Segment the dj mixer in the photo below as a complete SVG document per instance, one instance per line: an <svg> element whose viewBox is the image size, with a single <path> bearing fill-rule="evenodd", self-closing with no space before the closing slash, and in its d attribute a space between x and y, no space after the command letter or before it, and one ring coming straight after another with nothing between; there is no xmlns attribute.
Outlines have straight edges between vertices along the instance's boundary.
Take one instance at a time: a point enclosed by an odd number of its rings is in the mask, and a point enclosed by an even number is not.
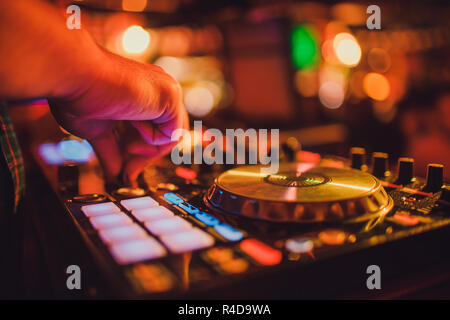
<svg viewBox="0 0 450 320"><path fill-rule="evenodd" d="M409 271L436 265L443 259L448 259L447 245L450 235L450 185L443 182L443 165L429 164L426 178L414 177L414 159L400 157L395 174L389 170L387 153L374 153L366 165L364 148L352 148L350 159L328 156L316 156L315 160L281 163L277 174L262 175L260 166L244 166L233 168L218 166L176 166L163 159L151 165L141 174L138 187L108 186L103 193L77 194L80 168L68 163L58 166L59 180L54 189L69 216L84 240L80 248L90 253L107 287L117 298L251 298L346 297L355 292L371 293L366 286L367 266L378 265L382 273L382 289L392 279L397 279ZM56 165L42 164L46 168Z"/></svg>

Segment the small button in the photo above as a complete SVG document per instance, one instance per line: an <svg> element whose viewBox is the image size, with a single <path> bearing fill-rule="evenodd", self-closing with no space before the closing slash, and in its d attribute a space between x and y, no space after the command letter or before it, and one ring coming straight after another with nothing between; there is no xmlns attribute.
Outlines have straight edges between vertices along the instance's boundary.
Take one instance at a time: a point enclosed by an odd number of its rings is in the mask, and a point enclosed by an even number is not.
<svg viewBox="0 0 450 320"><path fill-rule="evenodd" d="M229 241L235 242L241 240L244 236L243 232L240 231L227 224L222 223L214 226L214 230L220 234L223 237Z"/></svg>
<svg viewBox="0 0 450 320"><path fill-rule="evenodd" d="M134 216L140 221L146 222L147 221L153 221L172 217L174 216L173 212L172 212L168 209L162 206L157 207L135 210L132 211L133 216Z"/></svg>
<svg viewBox="0 0 450 320"><path fill-rule="evenodd" d="M220 264L220 268L225 272L231 274L236 274L245 272L249 267L249 263L245 260L241 258L236 258L238 259L233 259L229 261Z"/></svg>
<svg viewBox="0 0 450 320"><path fill-rule="evenodd" d="M91 223L95 229L100 230L117 227L127 225L132 223L132 221L129 217L122 213L120 214L112 214L95 217L90 218Z"/></svg>
<svg viewBox="0 0 450 320"><path fill-rule="evenodd" d="M312 251L314 247L314 245L313 241L307 238L297 237L295 238L291 238L286 241L285 246L288 251L296 253L303 253Z"/></svg>
<svg viewBox="0 0 450 320"><path fill-rule="evenodd" d="M248 255L261 264L269 266L275 265L280 263L282 259L282 253L279 251L255 239L246 239L241 242L240 245L241 250Z"/></svg>
<svg viewBox="0 0 450 320"><path fill-rule="evenodd" d="M157 206L159 206L158 202L152 198L148 196L144 197L142 197L123 200L120 203L127 209L131 211L134 210L149 208Z"/></svg>
<svg viewBox="0 0 450 320"><path fill-rule="evenodd" d="M222 263L231 260L233 257L233 251L229 248L223 248L215 247L217 248L212 248L207 251L206 250L205 256L210 260L213 262L218 263Z"/></svg>
<svg viewBox="0 0 450 320"><path fill-rule="evenodd" d="M203 231L197 228L193 228L193 229L179 233L169 234L171 235L165 235L161 237L161 241L168 247L171 252L175 253L179 253L196 250L212 246L214 243L214 238L210 235Z"/></svg>
<svg viewBox="0 0 450 320"><path fill-rule="evenodd" d="M170 192L169 193L165 193L164 196L165 199L175 205L178 205L184 202L184 200L174 193Z"/></svg>
<svg viewBox="0 0 450 320"><path fill-rule="evenodd" d="M102 203L90 205L82 206L81 209L84 214L88 217L93 217L120 212L120 208L115 205L114 203L110 202L105 202L107 203Z"/></svg>
<svg viewBox="0 0 450 320"><path fill-rule="evenodd" d="M208 226L212 226L216 225L221 222L216 218L204 212L200 212L200 213L195 214L195 218L202 222L206 225Z"/></svg>
<svg viewBox="0 0 450 320"><path fill-rule="evenodd" d="M109 245L128 241L133 240L144 239L150 236L141 228L141 227L135 224L130 225L122 226L99 231L99 235L103 242Z"/></svg>
<svg viewBox="0 0 450 320"><path fill-rule="evenodd" d="M413 226L419 223L419 219L418 218L414 216L410 216L409 214L402 214L401 212L397 212L393 217L395 221L399 223L404 225Z"/></svg>
<svg viewBox="0 0 450 320"><path fill-rule="evenodd" d="M167 253L165 249L158 241L153 238L146 238L148 239L130 241L123 243L111 246L110 251L117 263L122 264L128 264L162 257L166 255Z"/></svg>
<svg viewBox="0 0 450 320"><path fill-rule="evenodd" d="M334 229L329 229L319 233L318 237L322 242L328 245L340 245L345 243L347 237L346 233L340 230Z"/></svg>
<svg viewBox="0 0 450 320"><path fill-rule="evenodd" d="M167 270L161 266L152 264L138 264L133 267L133 273L145 291L150 292L161 292L169 290L172 288L174 284L172 278Z"/></svg>
<svg viewBox="0 0 450 320"><path fill-rule="evenodd" d="M193 227L191 224L185 220L177 216L169 218L160 220L146 222L145 224L149 231L153 234L159 236L170 234L187 230Z"/></svg>
<svg viewBox="0 0 450 320"><path fill-rule="evenodd" d="M185 202L184 203L180 203L178 206L185 211L190 214L195 214L200 212L199 209L189 203Z"/></svg>

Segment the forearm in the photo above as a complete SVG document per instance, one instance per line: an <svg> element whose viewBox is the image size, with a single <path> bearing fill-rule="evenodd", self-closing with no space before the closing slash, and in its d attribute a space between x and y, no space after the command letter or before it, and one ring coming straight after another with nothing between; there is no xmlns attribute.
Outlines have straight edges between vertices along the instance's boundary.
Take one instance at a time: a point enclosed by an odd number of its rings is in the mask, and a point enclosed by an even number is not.
<svg viewBox="0 0 450 320"><path fill-rule="evenodd" d="M76 96L77 91L81 92L92 83L92 73L100 67L103 53L93 41L86 31L67 28L64 13L43 0L0 0L0 98L7 99L46 97L54 98Z"/></svg>

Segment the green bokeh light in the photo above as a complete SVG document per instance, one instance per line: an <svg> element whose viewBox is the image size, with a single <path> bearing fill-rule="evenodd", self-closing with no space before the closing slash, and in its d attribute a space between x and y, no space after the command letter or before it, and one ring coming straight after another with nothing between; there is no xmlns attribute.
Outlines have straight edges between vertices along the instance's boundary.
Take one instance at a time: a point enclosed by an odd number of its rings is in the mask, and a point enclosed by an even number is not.
<svg viewBox="0 0 450 320"><path fill-rule="evenodd" d="M318 42L317 35L315 31L311 26L304 25L300 25L293 28L291 35L292 58L294 66L298 69L306 69L315 67L318 63L319 58L318 47Z"/></svg>

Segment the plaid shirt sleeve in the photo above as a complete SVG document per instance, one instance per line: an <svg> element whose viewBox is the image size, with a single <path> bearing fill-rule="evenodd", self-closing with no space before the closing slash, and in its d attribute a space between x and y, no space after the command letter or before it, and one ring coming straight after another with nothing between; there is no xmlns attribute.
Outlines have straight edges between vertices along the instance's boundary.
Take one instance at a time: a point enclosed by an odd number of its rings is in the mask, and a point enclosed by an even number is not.
<svg viewBox="0 0 450 320"><path fill-rule="evenodd" d="M4 158L8 166L12 178L14 190L14 210L16 211L18 205L21 197L25 189L25 177L23 160L19 144L16 137L13 126L11 121L6 103L0 101L0 147Z"/></svg>

